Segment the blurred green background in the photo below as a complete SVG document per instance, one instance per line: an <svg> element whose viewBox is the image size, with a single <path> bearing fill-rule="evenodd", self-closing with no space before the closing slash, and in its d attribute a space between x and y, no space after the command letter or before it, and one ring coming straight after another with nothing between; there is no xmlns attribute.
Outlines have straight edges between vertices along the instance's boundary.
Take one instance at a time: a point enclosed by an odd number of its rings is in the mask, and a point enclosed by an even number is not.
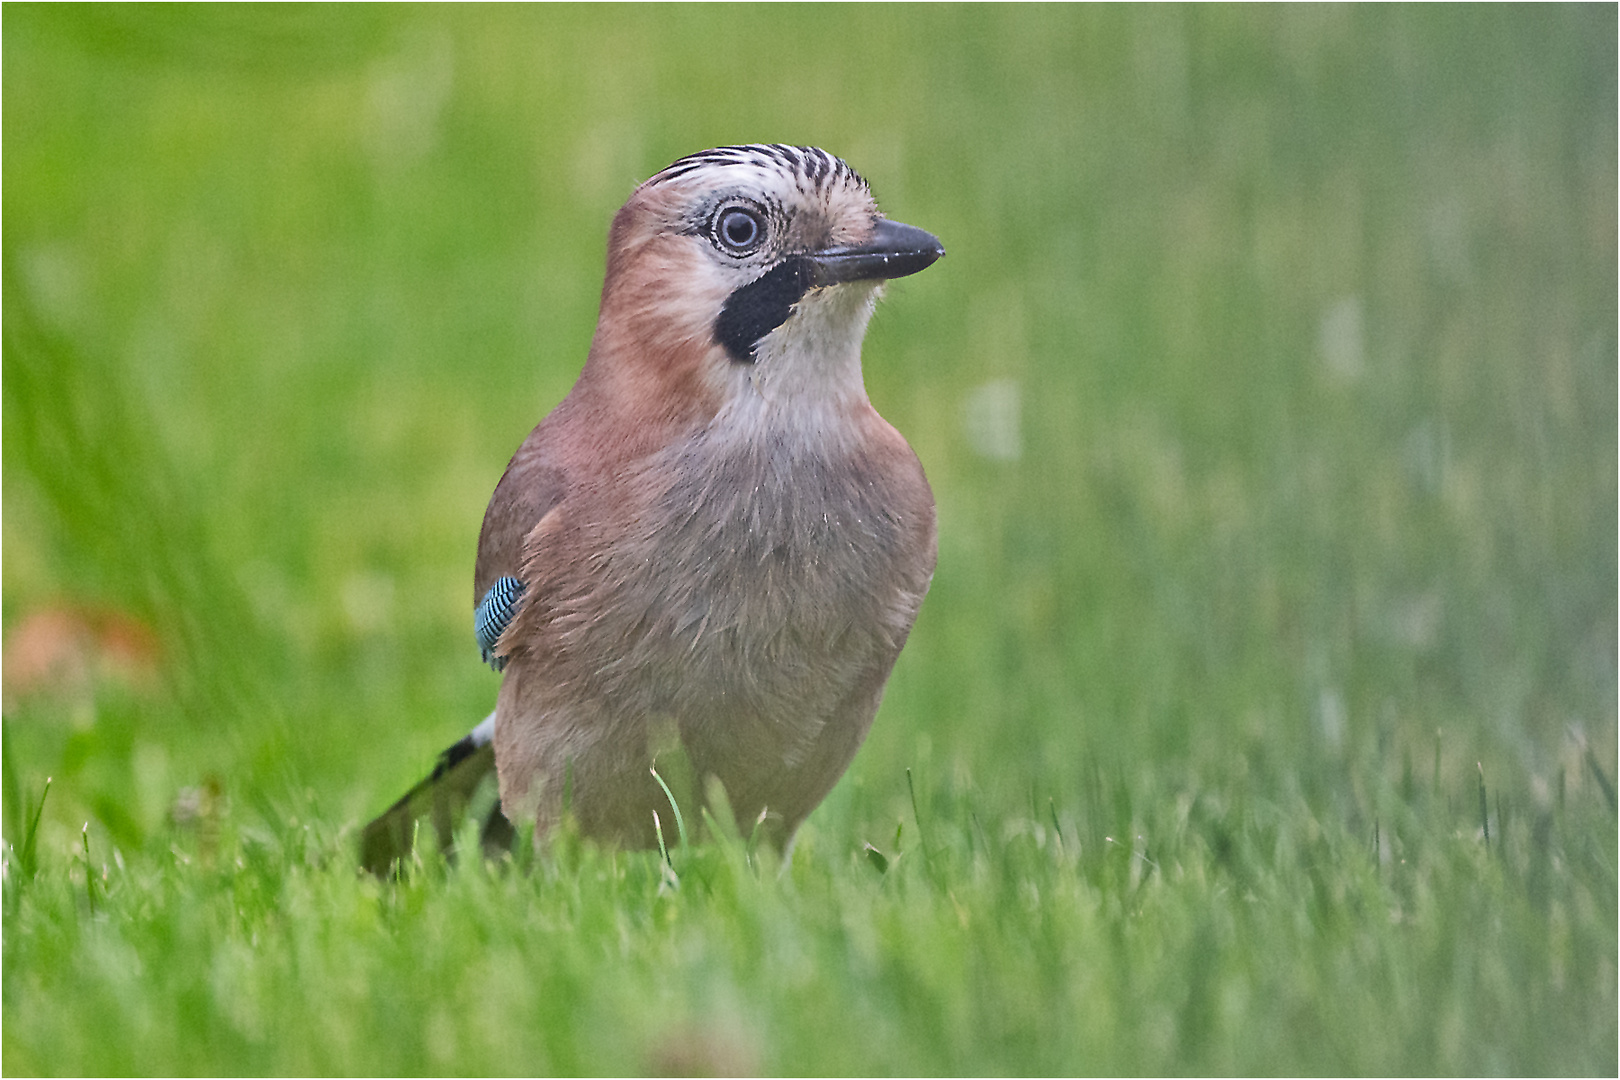
<svg viewBox="0 0 1620 1080"><path fill-rule="evenodd" d="M685 152L745 140L822 145L863 172L888 214L941 236L949 258L889 290L865 346L869 393L920 454L940 504L940 569L865 750L806 831L837 848L893 827L913 768L925 801L1081 815L1105 776L1143 792L1301 793L1316 813L1372 833L1371 786L1432 782L1467 809L1481 767L1509 818L1616 774L1616 13L1614 7L146 7L6 5L4 16L4 591L7 838L46 775L54 777L40 844L76 851L81 825L125 854L160 849L201 798L279 819L291 805L340 831L379 811L492 705L496 684L471 643L471 563L483 507L513 448L573 382L593 332L608 220L636 183Z"/></svg>

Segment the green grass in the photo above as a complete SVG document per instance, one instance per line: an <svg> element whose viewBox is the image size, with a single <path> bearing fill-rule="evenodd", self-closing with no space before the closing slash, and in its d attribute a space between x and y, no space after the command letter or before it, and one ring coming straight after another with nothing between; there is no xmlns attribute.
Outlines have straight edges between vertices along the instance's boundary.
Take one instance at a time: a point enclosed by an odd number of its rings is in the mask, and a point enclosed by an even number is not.
<svg viewBox="0 0 1620 1080"><path fill-rule="evenodd" d="M1617 1072L1616 650L1616 16L1613 8L795 8L518 9L6 7L3 14L5 837L2 1069L26 1073L1613 1073ZM872 399L918 449L940 502L940 569L867 745L781 869L737 841L626 855L564 842L523 866L425 858L398 884L354 873L355 833L491 706L496 684L470 642L471 560L483 505L513 448L578 373L594 322L607 221L637 180L692 149L754 139L822 144L863 171L890 214L939 234L950 256L889 291L865 351ZM130 670L93 659L82 677L19 676L38 613L66 607L147 627L156 648Z"/></svg>

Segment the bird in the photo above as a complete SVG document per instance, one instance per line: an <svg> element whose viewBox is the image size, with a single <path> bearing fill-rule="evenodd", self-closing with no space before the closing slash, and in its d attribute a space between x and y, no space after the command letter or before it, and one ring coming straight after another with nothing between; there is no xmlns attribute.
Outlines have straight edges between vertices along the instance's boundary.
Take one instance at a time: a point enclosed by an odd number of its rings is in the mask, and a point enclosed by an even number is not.
<svg viewBox="0 0 1620 1080"><path fill-rule="evenodd" d="M637 186L611 222L598 323L577 383L519 446L494 490L480 529L474 575L474 631L481 658L502 675L493 714L439 757L432 774L363 830L362 864L380 873L410 851L419 818L431 818L442 839L493 774L499 802L484 798L480 836L493 849L510 844L518 823L542 837L569 818L583 836L629 849L657 846L680 813L722 798L737 824L788 852L797 829L845 772L863 741L931 582L938 554L934 496L916 453L868 400L862 369L862 340L885 282L925 270L946 253L936 236L883 215L866 180L842 159L815 147L752 143L709 149L680 158Z"/></svg>

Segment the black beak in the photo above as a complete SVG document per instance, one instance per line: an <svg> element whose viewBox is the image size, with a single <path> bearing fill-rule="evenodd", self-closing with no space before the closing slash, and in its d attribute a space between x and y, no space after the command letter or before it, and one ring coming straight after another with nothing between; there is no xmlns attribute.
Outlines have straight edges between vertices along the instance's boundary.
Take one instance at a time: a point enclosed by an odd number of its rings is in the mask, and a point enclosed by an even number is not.
<svg viewBox="0 0 1620 1080"><path fill-rule="evenodd" d="M854 281L897 278L920 272L946 253L938 238L921 229L886 219L880 219L870 239L864 244L828 248L805 256L810 268L810 285L818 287Z"/></svg>

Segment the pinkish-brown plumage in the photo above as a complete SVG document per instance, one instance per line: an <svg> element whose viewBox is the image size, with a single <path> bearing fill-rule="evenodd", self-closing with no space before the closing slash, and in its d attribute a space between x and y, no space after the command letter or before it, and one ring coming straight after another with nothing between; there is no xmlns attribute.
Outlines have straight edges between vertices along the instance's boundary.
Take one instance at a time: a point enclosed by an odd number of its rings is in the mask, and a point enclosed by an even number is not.
<svg viewBox="0 0 1620 1080"><path fill-rule="evenodd" d="M701 794L709 777L719 780L744 828L763 818L767 834L784 844L845 770L863 740L929 584L937 556L933 497L915 453L866 399L860 346L883 279L919 270L943 253L931 235L884 220L862 179L844 163L816 149L754 146L718 149L683 159L639 186L612 222L600 317L588 360L574 388L520 446L492 497L479 541L475 602L501 577L523 584L522 603L493 650L506 661L494 722L493 747L502 807L513 821L535 819L543 833L567 805L586 835L637 846L654 842L654 812L670 822L668 798L649 770L659 754L684 756Z"/></svg>

